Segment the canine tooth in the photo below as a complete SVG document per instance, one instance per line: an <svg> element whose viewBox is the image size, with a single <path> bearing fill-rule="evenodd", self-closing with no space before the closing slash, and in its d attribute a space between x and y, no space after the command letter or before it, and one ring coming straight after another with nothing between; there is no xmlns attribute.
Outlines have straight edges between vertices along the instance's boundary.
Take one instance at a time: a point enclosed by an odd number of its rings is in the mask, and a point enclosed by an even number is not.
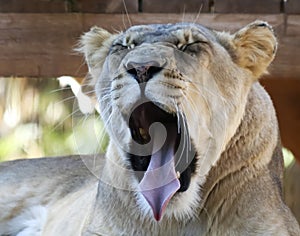
<svg viewBox="0 0 300 236"><path fill-rule="evenodd" d="M139 128L139 131L141 135L145 135L145 130L143 128Z"/></svg>
<svg viewBox="0 0 300 236"><path fill-rule="evenodd" d="M179 179L180 177L180 172L178 170L176 173L177 178Z"/></svg>
<svg viewBox="0 0 300 236"><path fill-rule="evenodd" d="M141 136L145 139L147 138L147 136L146 132L143 128L139 128L139 132Z"/></svg>

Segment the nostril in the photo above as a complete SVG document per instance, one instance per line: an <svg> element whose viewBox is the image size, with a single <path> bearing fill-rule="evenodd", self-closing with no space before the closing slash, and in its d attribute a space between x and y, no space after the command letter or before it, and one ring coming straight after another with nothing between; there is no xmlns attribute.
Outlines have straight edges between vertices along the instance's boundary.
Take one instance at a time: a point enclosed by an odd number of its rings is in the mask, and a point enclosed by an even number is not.
<svg viewBox="0 0 300 236"><path fill-rule="evenodd" d="M138 72L136 72L138 71L134 68L130 69L127 69L127 72L135 77L137 77Z"/></svg>
<svg viewBox="0 0 300 236"><path fill-rule="evenodd" d="M139 83L143 83L146 82L151 79L154 75L162 70L162 67L160 67L158 62L154 61L150 61L150 62L141 63L129 62L125 67L128 73L132 75Z"/></svg>
<svg viewBox="0 0 300 236"><path fill-rule="evenodd" d="M148 68L148 74L152 74L153 75L161 71L163 69L160 67L152 66Z"/></svg>

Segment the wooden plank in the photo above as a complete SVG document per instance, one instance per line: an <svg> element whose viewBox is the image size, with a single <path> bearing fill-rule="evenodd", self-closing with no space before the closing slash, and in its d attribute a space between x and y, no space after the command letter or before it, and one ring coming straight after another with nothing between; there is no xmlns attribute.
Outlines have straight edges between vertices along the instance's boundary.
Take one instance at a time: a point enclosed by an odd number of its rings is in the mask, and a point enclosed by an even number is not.
<svg viewBox="0 0 300 236"><path fill-rule="evenodd" d="M238 0L214 0L214 12L219 13L248 13L265 14L269 14L280 13L281 7L281 0L242 0L244 1Z"/></svg>
<svg viewBox="0 0 300 236"><path fill-rule="evenodd" d="M289 14L299 14L300 12L300 1L298 0L289 0L285 1L285 12Z"/></svg>
<svg viewBox="0 0 300 236"><path fill-rule="evenodd" d="M293 78L300 79L300 49L299 51L300 45L300 15L290 15L287 19L287 26L283 33L278 35L279 41L279 47L277 55L270 70L271 74L275 75L279 78Z"/></svg>
<svg viewBox="0 0 300 236"><path fill-rule="evenodd" d="M66 0L29 0L31 1L25 0L0 0L0 12L3 13L60 13L67 12L69 7L68 1Z"/></svg>
<svg viewBox="0 0 300 236"><path fill-rule="evenodd" d="M198 23L217 30L222 30L234 32L249 23L254 21L258 19L266 21L274 27L279 33L283 32L282 28L284 21L284 16L277 14L264 15L242 14L207 14L187 13L183 16L180 12L179 14L169 13L162 14L158 13L155 14L151 13L144 13L140 14L130 14L129 16L133 25L144 24L176 23L184 21ZM130 26L126 16L114 14L115 15L91 14L82 14L82 22L85 30L87 30L94 25L98 25L110 31L119 30L119 29L123 30Z"/></svg>
<svg viewBox="0 0 300 236"><path fill-rule="evenodd" d="M80 12L87 13L126 13L126 11L129 13L137 13L138 11L138 0L109 0L111 1L103 0L87 0L89 1L83 0L77 0L75 3L76 10Z"/></svg>
<svg viewBox="0 0 300 236"><path fill-rule="evenodd" d="M32 0L28 1L20 0L0 0L0 12L5 13L57 13L70 12L75 11L75 12L98 13L126 13L126 10L129 13L138 13L138 0L109 0L111 1L103 0L78 0L74 1L64 0ZM125 6L127 7L125 11Z"/></svg>
<svg viewBox="0 0 300 236"><path fill-rule="evenodd" d="M94 25L98 25L107 29L112 32L119 30L123 30L130 26L127 16L123 14L0 14L0 76L20 75L27 76L39 76L46 77L59 76L65 74L77 76L82 76L86 73L86 68L82 66L82 60L80 56L74 54L72 50L80 35ZM233 32L256 19L260 19L268 21L274 28L280 39L278 55L271 69L271 77L295 78L299 79L300 71L299 40L300 34L298 25L300 21L299 16L292 16L288 18L286 34L284 28L284 16L280 14L262 15L240 14L191 14L187 13L184 17L184 21L198 22L209 27L221 30L225 30ZM130 14L131 24L164 23L173 23L182 21L182 14Z"/></svg>
<svg viewBox="0 0 300 236"><path fill-rule="evenodd" d="M300 45L300 36L296 37L280 37L279 46L278 52L276 57L269 70L271 74L270 76L275 76L279 78L293 78L298 79L300 80L300 49L299 51Z"/></svg>
<svg viewBox="0 0 300 236"><path fill-rule="evenodd" d="M78 69L83 62L81 57L74 55L73 49L82 31L81 20L80 15L66 14L7 14L6 17L0 16L0 69L0 74L8 76L13 75L23 76L44 77L58 76L64 74L74 74L83 75L87 72Z"/></svg>
<svg viewBox="0 0 300 236"><path fill-rule="evenodd" d="M265 88L269 93L273 101L278 117L281 135L282 140L282 144L293 152L297 159L300 161L300 111L300 75L297 79L264 79L261 81Z"/></svg>
<svg viewBox="0 0 300 236"><path fill-rule="evenodd" d="M287 18L287 25L286 32L285 32L288 37L299 37L300 35L300 15L288 15Z"/></svg>
<svg viewBox="0 0 300 236"><path fill-rule="evenodd" d="M209 0L187 0L183 1L179 0L168 0L167 3L165 1L157 0L143 0L142 3L142 12L149 13L181 13L183 16L185 13L192 12L196 12L202 13L209 12Z"/></svg>

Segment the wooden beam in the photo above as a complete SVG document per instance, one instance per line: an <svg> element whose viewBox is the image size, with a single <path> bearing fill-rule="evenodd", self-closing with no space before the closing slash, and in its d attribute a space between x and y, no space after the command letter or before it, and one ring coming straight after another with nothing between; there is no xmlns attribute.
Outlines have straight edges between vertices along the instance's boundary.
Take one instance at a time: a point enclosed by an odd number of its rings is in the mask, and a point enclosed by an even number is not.
<svg viewBox="0 0 300 236"><path fill-rule="evenodd" d="M192 12L202 14L210 11L209 0L184 0L186 1L178 0L168 0L168 1L167 5L166 3L160 0L143 0L142 3L142 12L147 13L178 13L182 15L183 17L186 13L190 13Z"/></svg>
<svg viewBox="0 0 300 236"><path fill-rule="evenodd" d="M15 0L0 0L0 12L3 13L61 13L68 12L70 7L70 5L68 1L64 0Z"/></svg>
<svg viewBox="0 0 300 236"><path fill-rule="evenodd" d="M137 13L138 11L138 0L87 0L76 0L78 1L74 1L73 8L76 8L73 10L75 10L79 12L90 13L126 13L126 11L129 13ZM125 11L125 7L126 5L126 9Z"/></svg>
<svg viewBox="0 0 300 236"><path fill-rule="evenodd" d="M265 14L280 13L281 11L281 0L246 0L240 1L242 0L214 0L214 11L218 13L246 13Z"/></svg>
<svg viewBox="0 0 300 236"><path fill-rule="evenodd" d="M123 14L88 14L70 13L68 14L0 14L0 76L53 77L63 75L84 76L87 70L81 56L74 53L73 49L81 34L92 26L97 25L107 29L113 32L117 30L123 30L129 26L127 16ZM268 21L275 29L280 41L279 46L278 55L273 64L270 70L271 74L269 77L296 79L300 79L300 16L296 15L288 16L286 22L282 14L261 15L245 14L202 14L192 13L183 15L181 14L129 14L132 24L165 23L172 23L184 21L198 22L211 28L233 32L254 20L259 19Z"/></svg>
<svg viewBox="0 0 300 236"><path fill-rule="evenodd" d="M0 12L5 13L62 13L71 12L94 13L125 13L126 11L130 13L138 13L138 0L87 0L89 1L83 0L8 0L0 0ZM126 10L124 9L126 5Z"/></svg>
<svg viewBox="0 0 300 236"><path fill-rule="evenodd" d="M298 0L287 0L289 1L285 1L285 9L286 13L291 14L300 14L300 1Z"/></svg>
<svg viewBox="0 0 300 236"><path fill-rule="evenodd" d="M300 78L298 79L265 79L261 80L261 82L270 95L273 101L275 107L279 122L279 126L281 134L282 144L286 147L291 150L298 160L300 161L300 111Z"/></svg>

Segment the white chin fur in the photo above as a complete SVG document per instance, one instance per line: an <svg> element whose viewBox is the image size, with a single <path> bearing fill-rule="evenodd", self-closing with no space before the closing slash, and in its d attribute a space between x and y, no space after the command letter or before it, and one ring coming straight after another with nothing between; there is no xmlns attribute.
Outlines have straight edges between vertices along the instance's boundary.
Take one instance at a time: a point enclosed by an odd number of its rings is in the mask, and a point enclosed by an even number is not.
<svg viewBox="0 0 300 236"><path fill-rule="evenodd" d="M188 189L184 192L180 192L175 195L168 205L165 213L165 217L174 217L179 221L183 221L188 220L194 217L198 206L201 199L200 192L200 187L203 182L204 184L204 178L202 179L198 176L192 176L190 184Z"/></svg>

